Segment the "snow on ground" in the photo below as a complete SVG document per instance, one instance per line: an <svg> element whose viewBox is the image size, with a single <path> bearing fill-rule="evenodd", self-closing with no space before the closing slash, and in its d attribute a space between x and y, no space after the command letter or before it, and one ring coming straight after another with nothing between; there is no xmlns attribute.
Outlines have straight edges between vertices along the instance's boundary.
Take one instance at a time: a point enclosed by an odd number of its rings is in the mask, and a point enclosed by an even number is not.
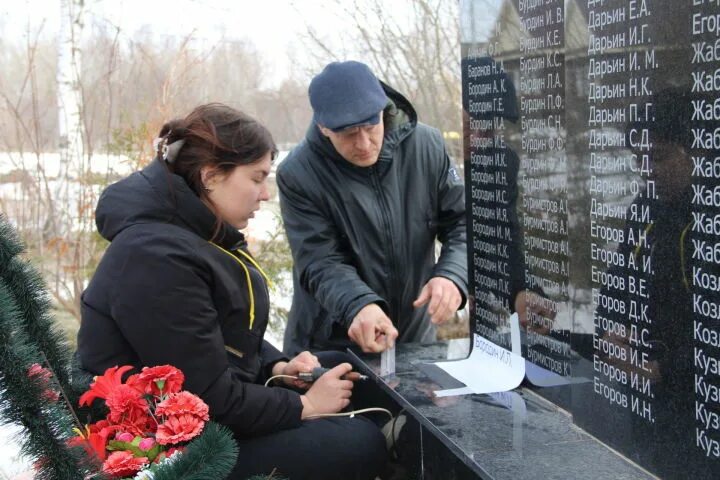
<svg viewBox="0 0 720 480"><path fill-rule="evenodd" d="M0 477L4 480L9 479L14 480L29 479L33 478L31 473L32 467L30 462L20 457L18 439L21 430L13 425L4 425L0 427Z"/></svg>
<svg viewBox="0 0 720 480"><path fill-rule="evenodd" d="M37 172L42 171L47 178L56 178L60 173L60 167L61 165L59 153L42 153L38 156L32 153L24 152L0 152L0 176L16 170L24 170L30 172ZM93 154L89 161L89 171L97 174L126 175L132 172L132 164L127 157L117 155L99 154ZM72 170L77 171L77 167L71 170Z"/></svg>
<svg viewBox="0 0 720 480"><path fill-rule="evenodd" d="M33 478L31 463L20 456L18 439L21 431L18 427L11 425L0 426L0 480L29 480ZM245 233L249 238L260 240L269 240L281 226L279 207L275 184L274 170L288 152L282 151L275 162L269 181L273 198L264 204L251 220ZM0 153L0 176L19 170L26 170L36 181L39 177L38 161L36 157L30 154L8 153ZM126 175L131 173L130 163L118 156L94 155L90 168L94 173L105 175L109 171L114 175ZM18 181L7 181L0 184L0 198L3 202L11 221L14 211L20 212L22 208L23 191L22 184ZM293 285L289 271L277 287L271 291L271 302L289 310L291 298L289 293ZM40 154L40 165L47 178L52 179L58 175L60 163L59 154ZM282 348L282 332L267 331L266 339L276 347ZM55 180L49 180L50 189L54 190ZM71 194L72 198L71 202L77 201L77 194Z"/></svg>

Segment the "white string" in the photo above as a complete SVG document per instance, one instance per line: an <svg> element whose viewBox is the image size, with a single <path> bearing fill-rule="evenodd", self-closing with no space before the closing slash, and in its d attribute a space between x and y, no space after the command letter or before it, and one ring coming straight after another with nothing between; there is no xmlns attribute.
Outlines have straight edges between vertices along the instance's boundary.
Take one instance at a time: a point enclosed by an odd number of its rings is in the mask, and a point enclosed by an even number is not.
<svg viewBox="0 0 720 480"><path fill-rule="evenodd" d="M362 409L358 410L354 410L349 412L332 413L312 415L304 418L307 419L311 419L327 417L335 417L348 416L352 417L357 414L366 413L376 411L386 413L392 420L393 416L389 410L379 407L370 407ZM271 377L265 382L264 386L268 386L270 382L277 378L285 378L298 379L298 376L288 375L284 375L280 374Z"/></svg>
<svg viewBox="0 0 720 480"><path fill-rule="evenodd" d="M298 379L298 377L297 376L289 375L284 375L281 374L270 377L265 383L264 386L267 387L272 380L279 378L285 378Z"/></svg>
<svg viewBox="0 0 720 480"><path fill-rule="evenodd" d="M357 414L365 413L374 411L385 412L392 420L393 416L389 410L383 408L375 407L363 408L365 409L356 410L348 412L333 413L323 414L319 414L306 417L306 419L310 419L326 417L355 416L353 415Z"/></svg>

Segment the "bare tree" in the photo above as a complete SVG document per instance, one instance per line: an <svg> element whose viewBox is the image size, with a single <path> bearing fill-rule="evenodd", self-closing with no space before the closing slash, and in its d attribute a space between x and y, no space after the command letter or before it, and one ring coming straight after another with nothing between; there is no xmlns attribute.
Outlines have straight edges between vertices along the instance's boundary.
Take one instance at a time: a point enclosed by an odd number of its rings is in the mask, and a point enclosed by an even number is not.
<svg viewBox="0 0 720 480"><path fill-rule="evenodd" d="M0 85L0 168L9 164L10 170L0 176L0 207L18 227L28 247L28 254L43 272L56 304L66 314L67 320L80 318L80 297L107 244L95 231L94 210L99 192L123 173L140 168L153 158L152 141L164 121L185 114L196 105L212 101L224 101L254 114L258 111L275 112L275 93L260 91L263 69L256 50L248 41L224 40L209 45L198 40L192 32L182 38L155 38L149 32L129 33L84 9L82 0L63 0L63 34L59 47L41 29L28 27L25 46L4 41L0 46L3 68ZM285 118L269 123L272 130L285 130ZM80 58L82 52L92 49L93 55ZM72 332L74 322L65 322ZM292 105L292 99L285 99L285 104Z"/></svg>
<svg viewBox="0 0 720 480"><path fill-rule="evenodd" d="M402 9L383 0L355 0L348 2L336 0L334 5L350 28L349 38L341 43L334 39L320 36L307 22L305 41L313 58L315 71L328 61L359 58L369 64L380 78L410 98L417 110L421 121L434 126L444 132L453 157L459 160L461 152L460 138L461 122L460 46L457 2L438 0L408 0Z"/></svg>
<svg viewBox="0 0 720 480"><path fill-rule="evenodd" d="M80 73L82 51L80 45L84 22L84 0L61 0L60 5L61 10L60 14L61 24L59 36L57 69L58 101L58 127L60 162L60 169L53 198L61 205L71 205L71 186L73 175L84 170L84 143L83 104ZM48 219L48 233L53 236L64 236L71 230L74 219L66 208L51 209Z"/></svg>
<svg viewBox="0 0 720 480"><path fill-rule="evenodd" d="M288 150L304 136L312 116L312 114L307 96L307 85L293 79L286 79L275 89L258 92L252 101L256 115L271 131L274 137L279 144L281 149Z"/></svg>

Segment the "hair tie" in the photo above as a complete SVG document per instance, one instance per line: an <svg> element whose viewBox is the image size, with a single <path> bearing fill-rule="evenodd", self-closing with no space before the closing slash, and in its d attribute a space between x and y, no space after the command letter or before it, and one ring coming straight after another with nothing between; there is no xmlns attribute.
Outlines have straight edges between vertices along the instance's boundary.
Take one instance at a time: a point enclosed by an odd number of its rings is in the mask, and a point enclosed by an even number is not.
<svg viewBox="0 0 720 480"><path fill-rule="evenodd" d="M166 163L171 164L175 161L180 150L185 143L185 139L180 139L170 143L167 142L172 131L170 131L164 138L157 138L153 141L153 145L156 150L162 157L162 158Z"/></svg>

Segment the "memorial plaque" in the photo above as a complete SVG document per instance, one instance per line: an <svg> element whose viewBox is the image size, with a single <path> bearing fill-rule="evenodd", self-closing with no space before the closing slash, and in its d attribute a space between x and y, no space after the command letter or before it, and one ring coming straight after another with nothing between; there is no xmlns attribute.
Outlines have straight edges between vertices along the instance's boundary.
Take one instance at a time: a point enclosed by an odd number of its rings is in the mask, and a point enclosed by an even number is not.
<svg viewBox="0 0 720 480"><path fill-rule="evenodd" d="M570 411L576 424L653 473L664 478L720 478L720 2L708 0L673 1L669 0L466 0L461 2L462 69L472 322L473 331L509 349L507 314L518 310L523 328L523 356L531 363L568 381L568 385L527 381L528 387Z"/></svg>
<svg viewBox="0 0 720 480"><path fill-rule="evenodd" d="M568 170L565 149L566 143L564 29L565 8L561 1L530 6L509 2L497 5L497 21L483 30L481 25L465 28L466 36L483 35L486 40L465 41L462 67L464 91L467 189L472 243L468 249L471 268L471 289L474 294L474 332L510 349L507 320L510 313L518 311L523 328L522 349L524 358L551 374L570 378L570 326L568 319L569 244L568 239ZM569 408L569 389L543 389L542 394ZM473 6L464 3L465 10Z"/></svg>

